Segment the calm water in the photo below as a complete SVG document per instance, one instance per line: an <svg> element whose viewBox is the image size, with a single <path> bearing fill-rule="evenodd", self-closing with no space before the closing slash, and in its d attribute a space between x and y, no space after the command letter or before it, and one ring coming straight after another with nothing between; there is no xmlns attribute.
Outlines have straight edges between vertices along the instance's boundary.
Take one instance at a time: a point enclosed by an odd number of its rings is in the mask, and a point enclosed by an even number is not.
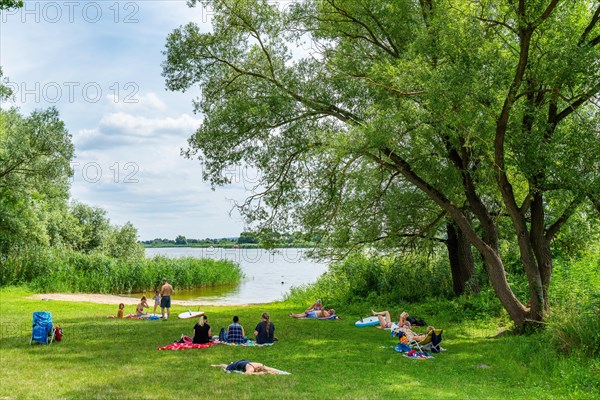
<svg viewBox="0 0 600 400"><path fill-rule="evenodd" d="M327 264L311 261L305 257L306 249L279 249L273 252L262 249L180 248L179 248L146 248L146 256L151 257L158 254L173 258L187 256L199 258L226 259L233 261L239 264L245 276L240 284L233 287L209 288L184 292L178 290L174 283L175 294L173 300L187 300L204 304L218 303L227 304L266 303L282 299L292 286L298 286L313 282L323 273L327 271Z"/></svg>

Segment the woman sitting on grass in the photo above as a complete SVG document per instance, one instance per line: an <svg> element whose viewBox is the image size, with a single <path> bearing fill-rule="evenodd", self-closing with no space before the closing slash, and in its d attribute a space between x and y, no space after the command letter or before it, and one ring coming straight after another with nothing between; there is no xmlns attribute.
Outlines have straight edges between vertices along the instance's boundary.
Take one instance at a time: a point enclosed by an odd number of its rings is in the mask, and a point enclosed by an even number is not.
<svg viewBox="0 0 600 400"><path fill-rule="evenodd" d="M323 305L321 299L317 299L315 303L314 303L305 310L306 314L307 313L311 311L323 310Z"/></svg>
<svg viewBox="0 0 600 400"><path fill-rule="evenodd" d="M256 375L267 374L278 374L278 370L265 366L264 364L248 361L250 360L239 360L229 364L212 364L211 367L218 367L222 368L226 371L232 372L236 371L238 372L242 372L245 374L252 374Z"/></svg>
<svg viewBox="0 0 600 400"><path fill-rule="evenodd" d="M201 315L199 319L198 323L195 324L193 328L194 332L192 343L197 344L205 344L210 342L212 338L211 328L209 324L205 322L207 321L207 315Z"/></svg>
<svg viewBox="0 0 600 400"><path fill-rule="evenodd" d="M144 308L149 308L146 297L142 296L139 303L137 305L135 314L129 314L124 318L130 318L143 319L146 315L145 311L144 313Z"/></svg>
<svg viewBox="0 0 600 400"><path fill-rule="evenodd" d="M262 320L257 325L254 332L254 336L256 337L256 343L259 344L273 343L276 339L274 336L274 332L275 328L274 324L270 320L270 315L265 311L262 315Z"/></svg>

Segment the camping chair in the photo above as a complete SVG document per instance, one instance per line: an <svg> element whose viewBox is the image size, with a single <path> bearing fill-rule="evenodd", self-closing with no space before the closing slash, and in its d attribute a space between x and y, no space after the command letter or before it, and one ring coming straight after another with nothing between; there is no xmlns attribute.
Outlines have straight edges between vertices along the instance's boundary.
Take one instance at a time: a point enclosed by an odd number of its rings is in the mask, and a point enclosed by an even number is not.
<svg viewBox="0 0 600 400"><path fill-rule="evenodd" d="M428 352L438 353L445 350L440 345L442 338L443 329L428 329L425 338L419 341L415 340L408 340L408 337L401 331L398 329L392 332L392 336L398 336L400 342L405 344L410 347L421 352L427 351Z"/></svg>
<svg viewBox="0 0 600 400"><path fill-rule="evenodd" d="M445 350L441 348L440 344L442 340L443 329L428 329L425 337L420 341L412 340L409 344L410 346L419 350L420 351L425 351L429 352L438 353Z"/></svg>
<svg viewBox="0 0 600 400"><path fill-rule="evenodd" d="M54 339L54 332L53 325L52 316L50 312L33 312L33 323L32 334L30 340L30 345L35 341L40 343L47 344L51 344Z"/></svg>

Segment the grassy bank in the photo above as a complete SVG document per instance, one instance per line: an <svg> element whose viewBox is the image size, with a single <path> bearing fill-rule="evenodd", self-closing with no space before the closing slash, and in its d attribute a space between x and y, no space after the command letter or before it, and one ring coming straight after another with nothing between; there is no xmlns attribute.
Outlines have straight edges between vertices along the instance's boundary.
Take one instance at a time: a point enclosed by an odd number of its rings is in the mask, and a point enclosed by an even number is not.
<svg viewBox="0 0 600 400"><path fill-rule="evenodd" d="M21 288L5 288L0 291L0 352L2 359L0 370L0 398L13 399L160 399L169 398L256 399L379 399L387 397L451 399L581 399L600 398L600 361L596 358L558 355L547 343L544 334L519 337L489 338L496 334L496 321L454 322L446 320L443 314L422 315L428 322L445 329L443 345L447 351L429 360L410 360L393 351L394 341L387 332L372 328L357 328L353 326L358 310L346 313L344 309L339 309L342 321L295 320L287 316L289 311L302 309L305 305L285 303L240 307L203 307L215 332L230 323L232 315L238 314L247 332L252 331L262 311L268 311L276 327L276 336L281 340L271 347L240 347L218 346L201 350L175 351L157 351L156 347L168 344L179 338L182 333L191 334L194 320L143 321L106 319L116 308L112 305L33 300L29 298L30 292ZM64 328L64 341L48 346L28 345L31 329L31 312L43 310L53 312L54 322ZM210 363L226 363L243 357L291 372L290 376L246 376L225 373L210 367ZM186 310L182 307L174 306L173 314Z"/></svg>
<svg viewBox="0 0 600 400"><path fill-rule="evenodd" d="M44 292L82 292L105 293L126 293L150 291L159 286L163 277L167 277L171 282L181 289L232 284L240 281L243 275L240 266L229 260L198 259L193 257L169 258L158 256L151 258L117 259L101 254L86 254L74 251L38 248L9 254L0 264L0 285L26 284L34 290Z"/></svg>

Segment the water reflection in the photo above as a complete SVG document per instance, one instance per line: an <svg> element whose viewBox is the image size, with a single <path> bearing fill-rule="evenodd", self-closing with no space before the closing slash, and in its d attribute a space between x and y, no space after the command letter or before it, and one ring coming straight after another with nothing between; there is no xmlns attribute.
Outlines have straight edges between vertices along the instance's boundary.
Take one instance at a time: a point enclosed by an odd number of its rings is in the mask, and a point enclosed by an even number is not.
<svg viewBox="0 0 600 400"><path fill-rule="evenodd" d="M196 303L207 304L231 304L264 303L281 300L291 287L314 282L318 277L327 270L327 265L310 260L306 257L307 249L279 249L275 251L269 251L262 249L180 248L152 248L146 249L146 256L161 255L174 258L186 256L200 258L225 259L231 260L239 264L245 276L240 285L214 288L206 288L189 291L177 291L176 282L173 283L176 292L173 297L174 300L186 300L192 304Z"/></svg>

